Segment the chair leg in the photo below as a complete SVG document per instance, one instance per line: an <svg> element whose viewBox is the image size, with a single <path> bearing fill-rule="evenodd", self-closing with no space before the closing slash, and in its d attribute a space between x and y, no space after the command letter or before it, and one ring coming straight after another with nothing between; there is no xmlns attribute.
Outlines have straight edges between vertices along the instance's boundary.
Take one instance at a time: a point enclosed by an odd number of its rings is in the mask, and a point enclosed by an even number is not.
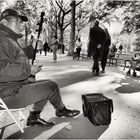
<svg viewBox="0 0 140 140"><path fill-rule="evenodd" d="M3 107L11 117L14 121L15 123L18 127L23 134L24 132L24 131L22 127L20 126L18 122L14 117L8 108L5 104L1 98L1 102Z"/></svg>
<svg viewBox="0 0 140 140"><path fill-rule="evenodd" d="M131 74L131 69L129 69L126 74L128 75L126 76L130 76Z"/></svg>
<svg viewBox="0 0 140 140"><path fill-rule="evenodd" d="M23 128L19 125L18 121L17 121L9 110L8 108L5 108L8 113L14 121L22 133L24 133L24 132Z"/></svg>
<svg viewBox="0 0 140 140"><path fill-rule="evenodd" d="M133 77L136 77L137 75L134 69L133 71Z"/></svg>
<svg viewBox="0 0 140 140"><path fill-rule="evenodd" d="M19 124L22 119L23 119L22 125L23 129L25 126L25 122L26 118L20 110L19 111Z"/></svg>

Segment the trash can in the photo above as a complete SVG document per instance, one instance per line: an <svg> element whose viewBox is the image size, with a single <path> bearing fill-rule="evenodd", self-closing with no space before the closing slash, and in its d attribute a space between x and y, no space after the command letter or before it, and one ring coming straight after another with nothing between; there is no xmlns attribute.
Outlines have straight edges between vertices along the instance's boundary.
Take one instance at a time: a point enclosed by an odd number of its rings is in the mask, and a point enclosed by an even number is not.
<svg viewBox="0 0 140 140"><path fill-rule="evenodd" d="M82 105L83 113L85 117L89 117L88 118L91 122L92 124L97 125L109 125L111 122L111 114L113 111L113 103L112 99L110 99L106 97L101 93L88 93L90 94L86 94L82 95Z"/></svg>

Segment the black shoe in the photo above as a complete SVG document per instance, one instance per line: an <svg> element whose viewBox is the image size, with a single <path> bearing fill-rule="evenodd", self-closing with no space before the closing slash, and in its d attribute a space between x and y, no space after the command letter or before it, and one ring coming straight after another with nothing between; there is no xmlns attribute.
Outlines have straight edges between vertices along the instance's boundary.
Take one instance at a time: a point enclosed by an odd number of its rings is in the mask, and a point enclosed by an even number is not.
<svg viewBox="0 0 140 140"><path fill-rule="evenodd" d="M92 73L95 73L95 71L96 70L92 69Z"/></svg>
<svg viewBox="0 0 140 140"><path fill-rule="evenodd" d="M26 125L29 126L36 126L47 127L51 127L56 123L52 122L48 122L43 119L38 116L40 116L40 112L36 111L32 112L30 112L30 114L27 120L27 121Z"/></svg>
<svg viewBox="0 0 140 140"><path fill-rule="evenodd" d="M99 72L101 73L105 73L105 71L103 70L101 71Z"/></svg>
<svg viewBox="0 0 140 140"><path fill-rule="evenodd" d="M133 73L133 77L136 77L137 75L135 71Z"/></svg>
<svg viewBox="0 0 140 140"><path fill-rule="evenodd" d="M81 112L78 110L70 110L65 107L61 110L57 110L56 112L56 116L60 117L64 116L65 117L72 117L76 116Z"/></svg>
<svg viewBox="0 0 140 140"><path fill-rule="evenodd" d="M99 76L99 72L97 72L93 75L98 76Z"/></svg>
<svg viewBox="0 0 140 140"><path fill-rule="evenodd" d="M94 75L99 76L99 72L98 72Z"/></svg>
<svg viewBox="0 0 140 140"><path fill-rule="evenodd" d="M37 119L39 120L27 120L27 124L25 125L30 126L36 126L47 127L51 127L56 123L52 122L48 122L43 119L39 118Z"/></svg>

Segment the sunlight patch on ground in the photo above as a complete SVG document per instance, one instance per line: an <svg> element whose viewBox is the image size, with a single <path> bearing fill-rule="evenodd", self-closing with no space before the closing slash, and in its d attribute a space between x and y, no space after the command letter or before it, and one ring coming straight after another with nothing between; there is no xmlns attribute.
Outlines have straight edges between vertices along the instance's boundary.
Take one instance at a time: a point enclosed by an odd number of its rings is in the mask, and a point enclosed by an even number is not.
<svg viewBox="0 0 140 140"><path fill-rule="evenodd" d="M121 83L121 85L130 85L130 83Z"/></svg>
<svg viewBox="0 0 140 140"><path fill-rule="evenodd" d="M67 75L77 72L83 72L81 71L89 72L89 69L87 68L78 68L79 66L78 65L74 65L74 66L71 67L73 68L68 68L67 66L59 67L56 69L56 66L54 70L54 66L49 66L49 68L45 67L43 67L41 71L39 73L38 72L36 76L37 80L42 79L47 79L54 76L58 75L61 76L61 74L67 74ZM47 71L48 69L48 73Z"/></svg>
<svg viewBox="0 0 140 140"><path fill-rule="evenodd" d="M66 74L70 74L74 72L83 71L89 71L89 69L71 69L67 70L64 70L60 72L55 73L55 76L57 74L58 75L68 73Z"/></svg>
<svg viewBox="0 0 140 140"><path fill-rule="evenodd" d="M73 84L63 88L61 88L62 93L64 93L66 94L63 94L63 98L67 103L72 101L72 102L76 101L76 98L73 98L73 93L74 95L74 96L78 98L79 95L90 93L101 93L109 91L114 89L120 86L120 84L118 84L115 80L119 79L117 74L117 78L112 76L110 76L100 77L99 79L95 79L93 78L83 82L79 82L75 84ZM120 76L121 78L121 75Z"/></svg>
<svg viewBox="0 0 140 140"><path fill-rule="evenodd" d="M120 98L128 105L135 106L137 105L140 106L140 92L136 92L132 94L119 94Z"/></svg>

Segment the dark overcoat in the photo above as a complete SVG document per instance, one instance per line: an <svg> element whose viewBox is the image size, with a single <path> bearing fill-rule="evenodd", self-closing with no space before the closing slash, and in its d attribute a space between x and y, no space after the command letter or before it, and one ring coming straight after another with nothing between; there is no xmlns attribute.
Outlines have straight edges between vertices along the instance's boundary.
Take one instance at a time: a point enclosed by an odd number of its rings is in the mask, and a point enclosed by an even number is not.
<svg viewBox="0 0 140 140"><path fill-rule="evenodd" d="M101 57L98 55L102 54L99 52L102 51L104 43L105 43L106 38L106 34L104 30L100 27L99 26L95 26L90 29L89 37L88 52L88 57L94 56L97 57ZM97 49L97 45L98 45L101 44L102 48L101 49Z"/></svg>

